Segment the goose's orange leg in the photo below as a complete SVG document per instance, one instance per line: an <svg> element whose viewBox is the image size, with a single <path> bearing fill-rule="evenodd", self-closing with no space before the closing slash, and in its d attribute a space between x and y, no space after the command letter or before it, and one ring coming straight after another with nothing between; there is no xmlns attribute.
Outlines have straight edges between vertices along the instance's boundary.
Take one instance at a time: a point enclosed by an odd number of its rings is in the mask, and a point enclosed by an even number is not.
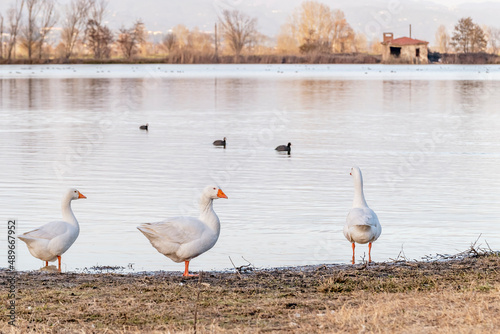
<svg viewBox="0 0 500 334"><path fill-rule="evenodd" d="M189 261L185 261L185 270L183 274L183 276L187 277L198 276L198 275L193 274L189 274Z"/></svg>
<svg viewBox="0 0 500 334"><path fill-rule="evenodd" d="M45 265L47 268L48 264L48 261L45 261Z"/></svg>
<svg viewBox="0 0 500 334"><path fill-rule="evenodd" d="M61 272L61 256L57 256L58 262L58 271Z"/></svg>
<svg viewBox="0 0 500 334"><path fill-rule="evenodd" d="M352 260L352 264L355 264L355 244L353 241L352 246L353 253Z"/></svg>
<svg viewBox="0 0 500 334"><path fill-rule="evenodd" d="M370 241L369 246L369 262L373 262L371 260L371 252L372 244Z"/></svg>

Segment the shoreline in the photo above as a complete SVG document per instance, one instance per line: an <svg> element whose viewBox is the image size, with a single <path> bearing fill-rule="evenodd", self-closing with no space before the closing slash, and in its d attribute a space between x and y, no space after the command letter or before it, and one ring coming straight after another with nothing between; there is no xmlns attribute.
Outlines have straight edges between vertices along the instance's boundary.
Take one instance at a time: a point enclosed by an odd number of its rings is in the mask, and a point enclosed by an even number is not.
<svg viewBox="0 0 500 334"><path fill-rule="evenodd" d="M353 264L347 263L328 263L297 265L288 265L273 267L256 267L247 260L248 264L230 268L190 271L195 274L202 273L206 275L227 275L250 274L257 272L275 272L280 271L303 272L311 272L323 267L332 270L367 269L382 266L389 267L391 266L419 264L442 263L457 261L461 261L474 256L500 256L500 251L495 251L490 249L478 248L473 244L470 249L453 255L446 254L425 255L420 260L414 259L409 259L399 254L397 258L384 261L368 263L366 262ZM145 270L137 271L131 267L127 268L119 265L97 265L74 270L58 272L57 266L53 264L49 264L49 266L38 269L24 270L16 270L16 274L55 274L98 275L109 274L139 276L153 276L157 275L170 277L174 277L178 276L182 278L182 270ZM0 275L6 272L10 272L8 268L0 267Z"/></svg>
<svg viewBox="0 0 500 334"><path fill-rule="evenodd" d="M198 274L223 276L232 275L250 275L254 273L270 273L284 271L305 273L312 272L322 269L334 270L348 270L352 269L363 270L367 270L377 268L382 266L386 268L394 266L399 266L438 263L451 263L455 261L459 262L475 255L468 254L462 256L462 253L454 255L443 255L437 254L437 257L425 256L421 260L411 259L392 259L385 261L368 263L368 262L352 264L348 263L327 263L304 265L289 265L274 267L255 267L251 263L237 267L222 269L190 271L190 273ZM128 269L122 266L98 265L87 268L79 269L72 271L63 271L59 273L55 264L49 264L49 266L31 270L17 270L16 273L21 275L52 274L85 275L106 275L110 274L114 275L133 276L153 276L178 277L189 280L189 277L182 277L182 270L148 270L136 271L133 269ZM500 251L489 251L476 256L500 256ZM0 274L9 272L9 268L0 267Z"/></svg>
<svg viewBox="0 0 500 334"><path fill-rule="evenodd" d="M472 247L469 251L432 261L398 261L357 265L332 264L262 269L246 267L230 272L201 272L200 277L183 278L180 272L118 273L103 273L95 274L75 273L19 272L16 276L17 292L16 303L16 329L2 320L0 327L1 333L50 333L90 333L108 331L115 333L154 333L159 332L194 333L220 332L225 333L287 332L304 333L332 332L349 333L362 331L373 332L435 332L446 333L495 332L500 330L500 252L479 250ZM2 281L10 274L6 269L0 269Z"/></svg>

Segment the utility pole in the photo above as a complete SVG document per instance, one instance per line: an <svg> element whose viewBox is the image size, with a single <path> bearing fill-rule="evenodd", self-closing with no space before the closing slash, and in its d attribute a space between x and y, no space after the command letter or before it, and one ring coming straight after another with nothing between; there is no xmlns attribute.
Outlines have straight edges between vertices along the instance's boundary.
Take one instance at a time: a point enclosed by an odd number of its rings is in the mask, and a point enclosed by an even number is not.
<svg viewBox="0 0 500 334"><path fill-rule="evenodd" d="M412 38L411 27L411 23L409 26L409 37Z"/></svg>
<svg viewBox="0 0 500 334"><path fill-rule="evenodd" d="M218 62L218 44L217 27L217 23L215 23L215 58L217 64Z"/></svg>

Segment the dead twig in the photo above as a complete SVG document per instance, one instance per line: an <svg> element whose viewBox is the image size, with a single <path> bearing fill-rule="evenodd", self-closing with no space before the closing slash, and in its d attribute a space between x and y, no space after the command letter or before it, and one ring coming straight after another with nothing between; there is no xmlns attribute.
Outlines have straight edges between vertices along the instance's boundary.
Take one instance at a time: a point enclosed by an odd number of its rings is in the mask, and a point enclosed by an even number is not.
<svg viewBox="0 0 500 334"><path fill-rule="evenodd" d="M248 271L253 271L253 266L251 262L247 260L242 256L243 260L244 260L249 263L248 264L237 267L235 265L230 256L229 257L229 258L239 278L242 278L241 273L245 273Z"/></svg>
<svg viewBox="0 0 500 334"><path fill-rule="evenodd" d="M487 246L489 251L493 253L494 252L491 248L487 241L485 239L485 242Z"/></svg>
<svg viewBox="0 0 500 334"><path fill-rule="evenodd" d="M357 268L359 270L363 270L367 268L368 266L368 261L364 258L366 258L366 253L363 253L363 256L361 258L362 262L362 266Z"/></svg>
<svg viewBox="0 0 500 334"><path fill-rule="evenodd" d="M247 265L243 265L239 267L241 273L242 270L244 272L249 271L253 271L254 267L251 262L247 260L242 256L242 259L246 261L248 263Z"/></svg>
<svg viewBox="0 0 500 334"><path fill-rule="evenodd" d="M477 239L473 242L469 248L465 250L453 255L445 254L436 254L435 256L427 255L421 258L428 262L431 262L443 260L461 260L470 257L478 257L485 256L493 254L498 254L498 252L492 250L488 243L485 241L488 248L482 248L480 243L478 246L478 242L482 234L480 234Z"/></svg>
<svg viewBox="0 0 500 334"><path fill-rule="evenodd" d="M390 258L390 260L396 263L405 262L405 263L409 262L409 260L406 256L404 252L403 246L402 244L401 249L398 255L395 259Z"/></svg>
<svg viewBox="0 0 500 334"><path fill-rule="evenodd" d="M480 251L480 245L479 247L478 245L476 250L476 245L480 238L482 234L481 233L472 245L471 243L471 246L469 250L469 253L473 253L475 256L479 256L480 255L478 251Z"/></svg>
<svg viewBox="0 0 500 334"><path fill-rule="evenodd" d="M230 261L232 264L234 268L236 273L240 279L242 278L241 275L240 271L238 269L235 265L230 256L229 257Z"/></svg>

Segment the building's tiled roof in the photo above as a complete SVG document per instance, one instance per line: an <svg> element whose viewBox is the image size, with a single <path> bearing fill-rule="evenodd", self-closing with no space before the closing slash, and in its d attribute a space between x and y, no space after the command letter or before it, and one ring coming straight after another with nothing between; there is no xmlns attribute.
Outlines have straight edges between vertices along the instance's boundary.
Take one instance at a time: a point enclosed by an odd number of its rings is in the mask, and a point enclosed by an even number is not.
<svg viewBox="0 0 500 334"><path fill-rule="evenodd" d="M418 45L421 44L427 44L430 42L414 39L407 37L402 37L400 38L394 39L382 44L387 44L395 46Z"/></svg>

